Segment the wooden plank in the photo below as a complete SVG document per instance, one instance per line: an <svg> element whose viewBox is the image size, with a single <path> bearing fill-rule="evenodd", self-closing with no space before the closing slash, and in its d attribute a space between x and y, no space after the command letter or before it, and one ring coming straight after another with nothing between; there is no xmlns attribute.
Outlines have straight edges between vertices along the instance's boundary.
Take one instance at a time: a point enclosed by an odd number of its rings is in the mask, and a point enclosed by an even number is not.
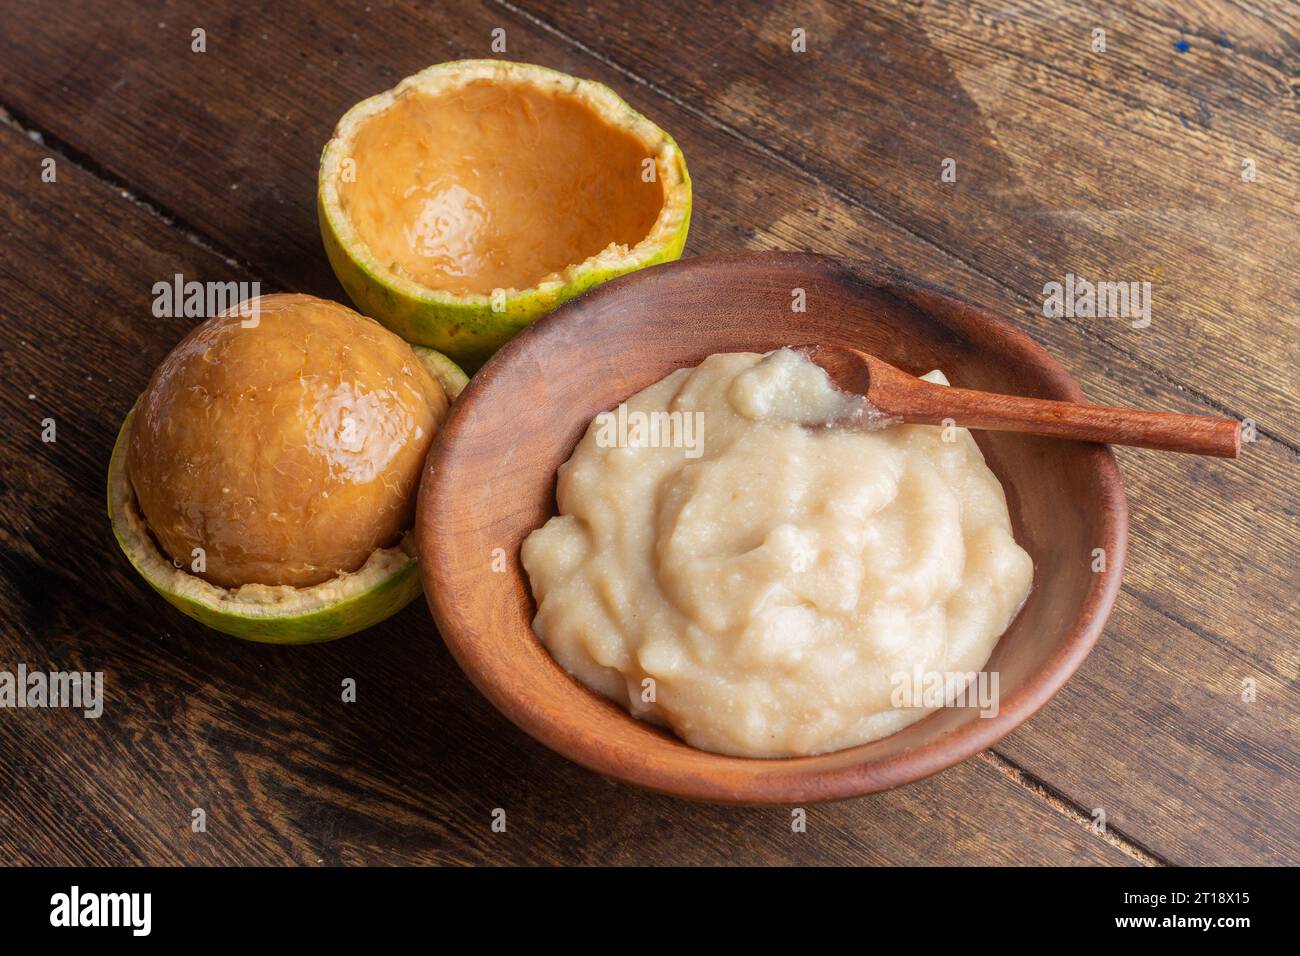
<svg viewBox="0 0 1300 956"><path fill-rule="evenodd" d="M38 179L47 149L9 129L0 129L0 228L8 253L0 266L0 297L7 335L0 347L0 367L9 391L0 418L10 443L0 465L6 504L0 523L0 660L5 668L105 671L105 707L97 721L66 710L4 710L0 720L0 862L61 864L190 863L1051 863L1131 864L1136 859L1014 780L988 759L973 761L928 782L873 799L809 809L807 833L792 833L790 810L739 810L691 805L609 783L562 760L511 727L461 676L420 604L363 636L313 648L276 648L246 644L206 630L172 610L137 579L115 546L103 509L104 472L118 425L154 366L192 320L151 317L151 285L178 272L200 281L248 279L242 272L69 162L58 163L56 184ZM341 703L341 680L356 679L358 702ZM492 811L506 809L507 832L492 832ZM191 832L192 810L206 811L206 833ZM41 422L56 420L57 441L41 442ZM50 262L76 264L74 280Z"/></svg>
<svg viewBox="0 0 1300 956"><path fill-rule="evenodd" d="M1152 284L1151 326L1139 330L1116 318L1066 319L1156 376L1181 384L1296 444L1300 440L1293 358L1300 247L1294 240L1300 183L1293 153L1300 129L1289 84L1296 60L1293 4L1261 3L1278 18L1217 4L1176 14L1165 4L1102 16L1081 2L1046 5L983 2L925 6L766 8L732 5L710 16L707 30L644 30L662 5L641 0L611 8L559 0L522 4L544 25L604 54L667 95L703 109L728 128L813 175L859 207L877 212L991 279L1022 302L1041 304L1044 285L1070 273L1096 281L1146 281ZM1106 53L1092 52L1092 27L1107 29ZM792 29L806 31L807 52L792 52ZM1242 182L1242 160L1253 160L1259 181ZM943 160L955 160L956 182L940 181ZM1174 45L1190 36L1195 45L1184 55Z"/></svg>
<svg viewBox="0 0 1300 956"><path fill-rule="evenodd" d="M1174 642L1166 629L1160 646L1135 645L1127 638L1147 630L1146 607L1126 596L1118 606L1107 633L1072 681L1029 723L998 744L998 752L1045 781L1069 781L1071 799L1089 811L1104 810L1107 825L1127 834L1140 834L1143 843L1178 864L1196 864L1211 858L1226 864L1294 865L1300 857L1294 830L1300 762L1294 709L1295 681L1227 647L1186 634ZM1178 650L1197 646L1198 665L1190 668ZM1126 693L1119 693L1114 674L1125 675ZM1253 700L1244 700L1247 680L1254 684Z"/></svg>
<svg viewBox="0 0 1300 956"><path fill-rule="evenodd" d="M300 21L282 9L259 21L260 33L185 7L152 39L96 19L92 9L53 32L48 24L0 60L7 95L48 129L181 216L285 286L339 296L315 240L311 200L316 152L337 115L353 101L440 57L486 55L490 28L506 26L512 55L609 81L682 141L698 190L691 253L751 247L793 247L853 255L948 284L1019 322L1078 375L1093 400L1200 412L1211 408L1171 377L1175 363L1117 349L1080 324L1046 320L1019 292L968 268L961 258L935 245L910 220L898 226L833 184L800 174L772 148L657 90L670 83L657 75L649 88L511 10L470 10L451 16L384 10L382 25L357 38L346 16L319 14ZM1286 770L1297 725L1293 693L1240 743L1251 778L1242 782L1214 739L1216 709L1203 712L1199 726L1170 719L1138 723L1129 733L1148 773L1113 773L1099 782L1091 772L1112 750L1112 741L1087 734L1097 713L1117 713L1129 708L1143 658L1179 662L1186 670L1143 674L1142 690L1154 700L1182 700L1183 689L1215 678L1205 648L1216 648L1276 679L1294 680L1297 669L1294 635L1294 453L1265 438L1235 466L1142 454L1122 455L1133 505L1132 557L1124 602L1107 638L1126 651L1096 676L1088 694L1040 732L1044 714L999 750L1080 806L1120 806L1138 824L1147 818L1173 821L1161 833L1126 832L1158 854L1180 862L1232 862L1296 854L1295 797ZM223 42L227 68L173 55L180 24L201 21ZM1170 794L1186 783L1182 767L1207 761L1222 768L1213 792L1189 808ZM331 63L311 62L312 70L285 70L281 60L251 55L263 47L295 50L295 37L309 35L314 49L332 51ZM1282 834L1264 834L1252 800L1271 792L1282 809ZM414 28L429 42L418 50L378 49L375 36L407 35ZM192 102L194 89L222 89L224 99L200 106ZM78 71L84 58L99 58L96 85ZM1061 725L1085 728L1066 747L1059 735ZM187 149L158 150L164 131ZM266 101L268 109L255 113L242 104ZM1232 834L1256 832L1249 846Z"/></svg>

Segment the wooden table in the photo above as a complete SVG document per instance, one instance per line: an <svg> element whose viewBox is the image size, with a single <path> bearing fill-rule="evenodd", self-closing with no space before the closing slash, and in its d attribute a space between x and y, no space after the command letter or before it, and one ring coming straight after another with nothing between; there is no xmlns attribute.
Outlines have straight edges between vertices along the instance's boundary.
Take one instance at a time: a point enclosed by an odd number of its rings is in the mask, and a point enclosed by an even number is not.
<svg viewBox="0 0 1300 956"><path fill-rule="evenodd" d="M4 448L0 461L0 669L104 670L108 702L98 721L64 710L0 710L0 862L9 863L1299 863L1297 648L1297 257L1298 7L1268 2L809 4L721 4L711 12L673 0L325 4L0 2L0 297ZM490 56L494 29L504 29L508 56L605 81L679 139L696 183L689 255L785 247L852 256L944 284L999 312L1050 350L1096 401L1253 419L1257 437L1236 463L1119 450L1133 517L1125 587L1105 635L1082 669L1048 707L992 750L930 780L881 796L809 808L807 833L791 833L790 810L701 807L615 785L562 760L514 729L461 677L420 603L366 635L301 649L249 645L202 629L152 595L119 554L104 513L104 475L116 429L153 368L194 321L152 317L152 284L170 279L239 280L342 299L318 240L313 198L319 150L346 107L435 61ZM1152 322L1043 316L1043 285L1071 274L1095 280L1152 282ZM358 702L341 702L343 679L356 679ZM507 832L492 831L494 808L507 810ZM193 809L206 811L207 832L192 832ZM206 52L192 52L194 29L205 30ZM56 442L41 440L44 420L56 422Z"/></svg>

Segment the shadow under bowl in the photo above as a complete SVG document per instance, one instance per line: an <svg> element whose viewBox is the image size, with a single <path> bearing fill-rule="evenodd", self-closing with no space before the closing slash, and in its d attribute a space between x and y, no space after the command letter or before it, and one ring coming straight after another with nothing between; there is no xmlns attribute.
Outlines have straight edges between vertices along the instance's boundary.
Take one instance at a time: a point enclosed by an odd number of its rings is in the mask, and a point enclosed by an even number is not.
<svg viewBox="0 0 1300 956"><path fill-rule="evenodd" d="M469 383L435 441L423 478L417 522L420 565L431 610L446 644L471 681L515 724L557 752L603 775L678 796L725 803L803 803L872 793L921 779L988 748L1041 708L1078 667L1098 639L1118 592L1126 550L1127 508L1117 463L1105 445L975 431L990 468L1004 485L1015 537L1034 559L1034 589L984 669L999 672L1000 707L990 718L971 708L943 708L891 736L860 746L811 757L755 760L700 751L585 688L559 667L530 629L535 607L518 552L523 539L555 513L555 476L594 417L678 368L694 366L713 352L764 351L809 341L853 346L917 375L941 367L956 386L1051 399L1082 401L1078 385L1042 348L991 314L914 282L882 277L853 262L800 253L757 253L728 257L686 259L612 281L554 311L505 345ZM1105 554L1104 570L1093 572L1096 548ZM801 288L807 310L792 309Z"/></svg>

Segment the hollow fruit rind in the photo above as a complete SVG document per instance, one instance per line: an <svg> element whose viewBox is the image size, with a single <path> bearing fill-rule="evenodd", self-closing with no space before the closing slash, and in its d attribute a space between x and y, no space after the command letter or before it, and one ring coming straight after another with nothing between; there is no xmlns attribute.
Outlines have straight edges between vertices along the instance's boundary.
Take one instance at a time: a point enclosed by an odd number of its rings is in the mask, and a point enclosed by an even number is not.
<svg viewBox="0 0 1300 956"><path fill-rule="evenodd" d="M494 60L463 60L434 65L403 80L396 87L358 103L343 116L322 153L318 183L318 219L326 253L335 274L359 311L376 319L411 343L431 346L474 370L516 333L567 300L620 275L679 258L686 242L692 206L691 181L681 151L672 137L636 111L608 86L536 65ZM337 184L340 165L347 156L350 139L361 122L386 110L400 94L412 88L440 90L451 84L481 79L503 82L523 82L581 97L608 123L632 133L653 150L666 194L660 214L647 237L630 249L611 248L544 278L532 288L508 291L494 303L491 295L472 293L459 294L427 287L385 268L357 238L340 205Z"/></svg>
<svg viewBox="0 0 1300 956"><path fill-rule="evenodd" d="M223 589L175 566L154 542L139 511L127 471L127 452L135 410L134 405L119 430L108 468L107 507L114 534L124 554L149 585L182 613L218 631L251 641L276 644L305 644L334 640L375 625L402 609L423 592L417 562L404 540L396 546L374 552L362 568L310 588L271 587L251 584L236 590ZM466 374L453 362L433 349L415 347L417 353L453 402L468 381Z"/></svg>

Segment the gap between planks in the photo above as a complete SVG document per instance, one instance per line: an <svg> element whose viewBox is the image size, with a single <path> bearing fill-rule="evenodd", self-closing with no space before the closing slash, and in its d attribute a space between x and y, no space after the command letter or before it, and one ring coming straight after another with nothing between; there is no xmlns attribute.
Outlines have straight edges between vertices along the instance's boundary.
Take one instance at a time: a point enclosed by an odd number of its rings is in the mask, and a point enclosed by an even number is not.
<svg viewBox="0 0 1300 956"><path fill-rule="evenodd" d="M21 112L13 109L6 103L0 101L0 125L45 147L56 156L115 192L123 199L181 235L187 241L221 260L231 267L251 276L258 274L250 265L212 238L155 200L138 192L79 149L43 128Z"/></svg>
<svg viewBox="0 0 1300 956"><path fill-rule="evenodd" d="M1143 866L1171 866L1169 862L1122 831L1106 826L1100 833L1095 829L1090 812L1063 794L996 751L988 750L977 754L974 758L987 764L1009 782L1024 789L1052 810Z"/></svg>
<svg viewBox="0 0 1300 956"><path fill-rule="evenodd" d="M826 190L846 204L903 233L963 269L986 280L1013 298L1036 308L1041 305L1029 296L968 262L955 252L900 223L834 183L827 181L783 153L719 118L691 104L539 16L518 6L510 0L490 0L493 4L545 31L707 124L753 149L803 180ZM1070 325L1084 335L1125 359L1135 367L1169 387L1224 415L1240 420L1243 416L1224 403L1171 376L1162 369L1133 354L1077 321L1063 319ZM1300 455L1300 447L1281 436L1256 425L1257 434L1288 448L1293 454Z"/></svg>

